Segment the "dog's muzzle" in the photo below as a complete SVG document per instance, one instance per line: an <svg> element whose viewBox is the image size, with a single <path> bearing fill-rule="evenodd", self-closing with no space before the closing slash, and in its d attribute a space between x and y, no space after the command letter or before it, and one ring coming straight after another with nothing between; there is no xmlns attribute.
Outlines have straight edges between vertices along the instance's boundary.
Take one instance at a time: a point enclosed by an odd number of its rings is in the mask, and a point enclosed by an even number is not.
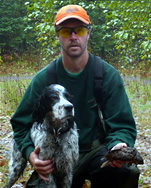
<svg viewBox="0 0 151 188"><path fill-rule="evenodd" d="M50 134L52 134L54 136L59 136L59 135L67 133L72 127L73 129L74 123L74 116L70 115L69 115L65 117L58 121L60 121L61 126L60 126L54 128L50 128L49 130Z"/></svg>

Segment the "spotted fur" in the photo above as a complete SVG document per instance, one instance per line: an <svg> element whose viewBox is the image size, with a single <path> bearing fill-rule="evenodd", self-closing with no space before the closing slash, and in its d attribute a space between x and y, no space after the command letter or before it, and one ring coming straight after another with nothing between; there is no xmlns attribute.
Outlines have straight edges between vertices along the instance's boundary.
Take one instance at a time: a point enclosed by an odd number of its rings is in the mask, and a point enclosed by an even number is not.
<svg viewBox="0 0 151 188"><path fill-rule="evenodd" d="M76 163L78 159L79 152L78 143L78 136L77 129L76 125L74 121L74 109L72 104L70 101L70 96L64 87L54 84L47 87L42 94L36 104L35 109L33 113L33 117L34 123L31 129L31 138L35 146L40 146L40 151L39 158L43 160L52 159L55 167L53 172L48 175L49 181L46 187L53 188L70 188L72 183L72 174L73 168ZM27 162L22 156L21 152L17 148L14 140L13 140L11 156L9 167L9 172L8 181L5 188L9 188L16 182L19 177L23 172Z"/></svg>

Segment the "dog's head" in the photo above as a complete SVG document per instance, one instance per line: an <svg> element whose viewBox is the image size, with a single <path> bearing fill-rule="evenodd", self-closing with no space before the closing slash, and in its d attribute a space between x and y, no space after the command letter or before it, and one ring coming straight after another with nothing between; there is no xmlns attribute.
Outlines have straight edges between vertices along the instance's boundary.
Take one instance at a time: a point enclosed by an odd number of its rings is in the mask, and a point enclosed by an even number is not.
<svg viewBox="0 0 151 188"><path fill-rule="evenodd" d="M62 123L65 127L65 124L73 122L74 114L74 110L73 105L71 102L71 96L63 86L56 84L51 84L51 85L45 88L42 94L36 104L33 113L33 119L35 123L35 120L38 124L42 124L45 120L45 122L47 125L51 125L52 128L59 127Z"/></svg>

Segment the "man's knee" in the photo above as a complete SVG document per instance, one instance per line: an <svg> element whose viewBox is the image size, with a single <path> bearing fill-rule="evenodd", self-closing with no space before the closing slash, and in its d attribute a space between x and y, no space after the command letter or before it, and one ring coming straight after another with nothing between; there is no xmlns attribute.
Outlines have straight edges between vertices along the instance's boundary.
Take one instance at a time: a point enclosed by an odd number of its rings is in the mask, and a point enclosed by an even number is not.
<svg viewBox="0 0 151 188"><path fill-rule="evenodd" d="M130 169L129 170L129 173L124 182L123 183L123 188L137 188L138 187L138 183L139 179L140 171L137 167L136 165L132 165L126 168Z"/></svg>
<svg viewBox="0 0 151 188"><path fill-rule="evenodd" d="M103 168L99 171L94 173L90 173L90 179L92 183L92 188L105 187L105 188L109 187L116 188L137 188L138 186L139 175L140 173L138 169L138 168L133 166L129 167L126 165L125 165L121 168L113 168L109 166Z"/></svg>

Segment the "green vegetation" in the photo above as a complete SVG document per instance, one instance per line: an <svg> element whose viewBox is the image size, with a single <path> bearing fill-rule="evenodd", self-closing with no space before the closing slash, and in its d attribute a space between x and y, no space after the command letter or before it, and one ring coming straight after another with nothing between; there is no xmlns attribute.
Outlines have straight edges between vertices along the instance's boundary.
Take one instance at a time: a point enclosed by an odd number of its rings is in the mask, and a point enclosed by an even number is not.
<svg viewBox="0 0 151 188"><path fill-rule="evenodd" d="M3 74L3 77L8 76L15 76L19 78L14 80L5 80L5 79L1 82L0 83L0 87L1 93L0 91L1 104L1 108L0 110L7 113L7 111L12 114L16 108L23 95L25 90L30 82L30 78L28 79L21 79L22 77L23 76L32 76L39 70L47 64L48 63L42 61L38 64L30 61L28 63L27 59L24 63L23 61L17 63L7 64L2 64L0 65L1 73L1 77ZM151 87L150 78L151 72L144 71L142 75L142 71L138 70L134 70L132 71L128 69L119 69L119 72L120 70L122 76L130 78L127 80L125 80L126 89L129 97L130 97L130 101L132 104L133 112L136 113L147 107L148 108L150 107L151 95ZM6 112L5 110L6 108L7 110Z"/></svg>
<svg viewBox="0 0 151 188"><path fill-rule="evenodd" d="M145 83L146 79L142 84L141 80L138 80L134 81L129 81L129 82L126 87L126 90L129 97L133 113L136 118L137 116L137 120L141 125L142 129L146 128L150 129L150 123L148 122L151 122L151 115L150 117L151 111L151 83L149 84Z"/></svg>
<svg viewBox="0 0 151 188"><path fill-rule="evenodd" d="M138 134L137 138L136 145L144 158L145 164L140 166L141 174L139 182L140 188L150 187L151 183L151 148L150 150L151 130L150 126L151 118L151 58L151 0L137 0L133 1L125 0L112 1L104 0L95 1L87 0L80 1L76 0L66 0L62 1L56 0L29 0L1 0L0 13L0 74L0 78L10 76L33 76L39 70L59 55L60 55L60 48L54 30L54 21L56 13L62 6L69 4L77 4L82 6L89 14L92 26L92 31L88 46L90 52L101 57L120 71L122 76L131 78L125 80L126 91L129 97L132 109L137 125ZM29 79L0 80L0 167L0 187L3 187L6 175L8 172L8 162L6 153L10 150L10 141L12 137L12 130L9 121L11 116L17 107L30 81L30 77ZM23 184L28 178L32 170L28 166L26 175L19 181Z"/></svg>
<svg viewBox="0 0 151 188"><path fill-rule="evenodd" d="M1 104L2 109L0 109L0 111L8 115L10 115L14 112L18 105L21 100L22 97L30 81L31 80L14 80L10 81L5 81L0 83L1 93Z"/></svg>
<svg viewBox="0 0 151 188"><path fill-rule="evenodd" d="M42 41L43 50L47 51L49 45L49 49L48 53L53 52L57 52L58 47L57 43L54 39L54 31L53 27L55 15L57 10L63 6L69 4L78 4L85 8L89 15L92 25L92 35L89 42L89 47L93 53L100 56L113 62L118 61L121 66L125 66L129 65L133 67L139 63L144 61L148 62L151 56L150 52L151 50L151 39L150 30L151 24L150 15L151 11L150 8L151 4L150 0L142 1L137 0L135 1L95 1L84 1L80 2L75 0L62 1L58 3L58 1L51 2L49 1L37 1L33 0L26 4L28 13L27 20L37 20L33 26L33 30L38 31L38 41Z"/></svg>

